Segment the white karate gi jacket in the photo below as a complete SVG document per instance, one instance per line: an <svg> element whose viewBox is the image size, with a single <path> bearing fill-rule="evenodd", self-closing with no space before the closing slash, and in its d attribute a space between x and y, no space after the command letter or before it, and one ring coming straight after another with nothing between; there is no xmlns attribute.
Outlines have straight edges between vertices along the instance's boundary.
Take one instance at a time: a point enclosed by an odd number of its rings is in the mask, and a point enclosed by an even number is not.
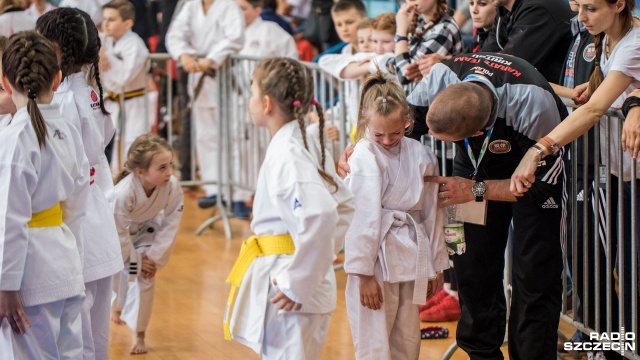
<svg viewBox="0 0 640 360"><path fill-rule="evenodd" d="M143 40L137 34L130 30L119 40L114 44L114 39L110 37L105 38L102 46L106 49L105 53L110 64L110 70L101 73L101 80L104 88L117 94L143 88L146 86L147 70L146 64L149 52ZM142 95L139 99L145 99ZM132 99L124 103L132 101Z"/></svg>
<svg viewBox="0 0 640 360"><path fill-rule="evenodd" d="M34 19L34 23L41 15L38 10L35 3L33 3L24 11L28 14L27 15ZM56 6L52 4L47 2L45 5L45 13L50 11L56 8Z"/></svg>
<svg viewBox="0 0 640 360"><path fill-rule="evenodd" d="M206 58L214 62L213 67L217 68L221 66L228 56L239 52L244 44L244 34L245 24L242 11L234 0L215 0L205 15L202 5L202 1L188 1L173 20L167 33L166 42L167 48L170 54L175 60L179 60L181 55L187 54L197 58ZM217 82L211 77L204 79L202 90L193 103L193 107L216 107ZM189 74L189 95L193 98L193 91L203 73Z"/></svg>
<svg viewBox="0 0 640 360"><path fill-rule="evenodd" d="M11 11L0 15L0 35L7 37L9 37L15 33L22 31L33 30L35 28L37 17L35 18L29 14L25 11Z"/></svg>
<svg viewBox="0 0 640 360"><path fill-rule="evenodd" d="M115 194L114 215L121 246L124 263L134 259L140 264L135 248L143 246L150 246L145 252L148 258L153 261L158 269L164 268L169 259L175 242L175 238L183 210L183 191L176 177L172 176L170 182L164 186L158 186L148 198L138 177L134 174L130 174L115 185Z"/></svg>
<svg viewBox="0 0 640 360"><path fill-rule="evenodd" d="M245 29L245 43L239 55L246 55L266 58L275 57L288 57L294 59L298 59L299 55L295 41L292 36L281 28L277 23L270 21L266 21L258 17Z"/></svg>
<svg viewBox="0 0 640 360"><path fill-rule="evenodd" d="M103 122L112 122L101 115L98 93L86 83L84 72L79 72L70 75L63 81L54 95L53 101L60 105L61 112L68 123L76 128L82 136L82 144L90 165L90 199L87 205L87 216L82 224L82 228L85 234L84 251L84 281L88 282L100 279L117 273L123 266L117 231L113 217L112 206L106 198L105 191L95 183L98 177L102 185L112 184L111 172L104 151L105 145L110 140L105 138ZM112 194L113 184L107 191Z"/></svg>
<svg viewBox="0 0 640 360"><path fill-rule="evenodd" d="M428 280L436 277L436 272L440 272L448 268L449 264L443 232L444 218L443 210L437 207L438 184L423 182L423 175L438 175L437 159L429 149L415 140L404 137L395 149L388 150L366 137L357 143L349 160L351 172L345 180L345 185L355 194L356 212L345 238L345 260L344 269L349 274L374 275L374 267L381 267L384 282L392 283L415 281L414 303L423 304L426 297L426 288ZM394 171L391 158L395 157L399 164L398 171Z"/></svg>
<svg viewBox="0 0 640 360"><path fill-rule="evenodd" d="M89 193L89 165L83 150L80 135L76 130L61 118L58 105L38 105L46 123L48 134L46 145L40 150L26 107L19 109L8 127L0 133L0 195L4 198L0 203L0 247L0 290L14 291L20 290L23 306L32 306L60 300L81 294L84 289L82 266L82 235L81 225L85 218L87 201ZM33 214L50 208L57 203L61 203L63 222L62 226L31 228L27 226Z"/></svg>
<svg viewBox="0 0 640 360"><path fill-rule="evenodd" d="M291 234L295 245L295 253L290 255L266 256L256 258L245 274L236 299L230 326L233 339L260 353L263 339L264 322L270 284L275 278L279 290L292 300L303 305L299 312L323 314L333 312L336 304L336 284L332 262L335 257L337 243L341 243L348 224L353 214L353 197L334 172L332 156L327 152L327 171L336 181L339 187L335 193L333 187L323 181L317 171L319 160L317 139L308 137L309 151L305 150L297 122L293 121L284 125L272 138L259 174L258 184L254 201L254 217L250 227L257 236L266 235Z"/></svg>
<svg viewBox="0 0 640 360"><path fill-rule="evenodd" d="M347 124L346 134L350 134L351 126L357 126L358 113L359 109L359 100L361 87L359 79L345 79L340 76L341 72L351 63L367 60L373 57L373 53L361 53L351 54L352 49L352 45L348 43L342 50L341 54L330 54L324 55L319 59L318 64L321 70L327 72L332 76L343 81L345 85L345 94L347 118Z"/></svg>

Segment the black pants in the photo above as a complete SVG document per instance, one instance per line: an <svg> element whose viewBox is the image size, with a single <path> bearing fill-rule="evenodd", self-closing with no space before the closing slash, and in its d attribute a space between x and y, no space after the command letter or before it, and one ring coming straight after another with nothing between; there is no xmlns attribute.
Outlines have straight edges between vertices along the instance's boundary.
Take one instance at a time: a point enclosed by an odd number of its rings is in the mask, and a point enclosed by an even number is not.
<svg viewBox="0 0 640 360"><path fill-rule="evenodd" d="M468 353L471 359L503 359L500 347L504 339L506 323L506 302L504 294L504 281L505 248L507 243L509 226L513 218L514 230L512 273L512 283L513 289L509 322L509 353L511 359L556 359L557 332L561 308L562 280L561 225L563 221L562 189L560 184L558 193L552 196L554 204L550 204L549 198L533 200L521 199L515 203L489 201L486 226L481 226L465 223L466 254L454 257L454 269L457 280L462 312L457 329L457 341L459 346Z"/></svg>

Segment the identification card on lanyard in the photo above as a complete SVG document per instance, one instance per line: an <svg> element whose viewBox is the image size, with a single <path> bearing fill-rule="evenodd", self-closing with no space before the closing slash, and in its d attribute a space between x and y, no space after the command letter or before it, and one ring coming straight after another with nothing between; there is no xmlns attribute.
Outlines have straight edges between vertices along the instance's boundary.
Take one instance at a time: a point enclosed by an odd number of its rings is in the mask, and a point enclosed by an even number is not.
<svg viewBox="0 0 640 360"><path fill-rule="evenodd" d="M483 143L477 158L475 156L467 138L464 139L465 145L467 149L468 154L474 168L474 171L472 175L472 179L475 180L479 167L480 163L485 155L490 138L492 133L493 127L487 131L487 132Z"/></svg>

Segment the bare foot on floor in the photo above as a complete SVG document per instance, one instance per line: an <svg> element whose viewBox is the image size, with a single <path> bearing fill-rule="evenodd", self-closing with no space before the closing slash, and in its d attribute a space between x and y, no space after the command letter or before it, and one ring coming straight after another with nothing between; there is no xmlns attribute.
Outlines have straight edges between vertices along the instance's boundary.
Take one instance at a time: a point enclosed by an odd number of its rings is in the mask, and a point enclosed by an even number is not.
<svg viewBox="0 0 640 360"><path fill-rule="evenodd" d="M126 323L121 319L121 315L122 311L120 310L112 310L111 313L111 321L115 323L115 324L122 325Z"/></svg>
<svg viewBox="0 0 640 360"><path fill-rule="evenodd" d="M134 339L134 343L130 351L131 354L143 354L147 353L147 349L144 340L145 336L145 332L138 332L137 336Z"/></svg>

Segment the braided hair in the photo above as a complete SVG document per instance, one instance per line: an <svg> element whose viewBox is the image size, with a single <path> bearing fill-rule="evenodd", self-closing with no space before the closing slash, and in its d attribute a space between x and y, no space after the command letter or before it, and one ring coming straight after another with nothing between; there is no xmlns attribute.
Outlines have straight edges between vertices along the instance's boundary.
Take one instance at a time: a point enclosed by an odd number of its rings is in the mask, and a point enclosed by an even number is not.
<svg viewBox="0 0 640 360"><path fill-rule="evenodd" d="M364 138L366 128L369 120L372 114L377 114L381 116L386 116L395 112L401 108L401 117L409 124L404 131L408 134L412 132L414 120L411 109L407 102L405 92L397 82L388 78L378 69L375 73L368 75L365 79L363 83L360 97L356 135L357 140Z"/></svg>
<svg viewBox="0 0 640 360"><path fill-rule="evenodd" d="M103 114L108 115L103 103L103 92L98 69L100 41L96 27L88 14L81 10L73 8L57 8L39 17L36 24L36 31L59 46L61 56L60 63L63 79L70 75L81 71L84 65L90 65L90 77L96 80L100 94L100 106Z"/></svg>
<svg viewBox="0 0 640 360"><path fill-rule="evenodd" d="M309 111L311 106L315 106L319 119L319 138L321 150L321 167L318 171L322 178L337 189L337 184L331 176L325 172L326 157L325 152L324 129L325 121L322 106L314 100L314 82L308 70L299 62L289 58L280 57L261 60L254 72L254 81L256 81L261 94L268 95L277 105L287 119L297 120L305 149L309 150L307 140L305 118Z"/></svg>
<svg viewBox="0 0 640 360"><path fill-rule="evenodd" d="M408 34L420 37L436 24L441 19L447 15L449 10L447 4L446 0L437 0L436 11L432 19L431 18L424 29L421 29L418 27L420 14L414 13L411 23L408 30Z"/></svg>
<svg viewBox="0 0 640 360"><path fill-rule="evenodd" d="M601 61L603 44L605 33L602 32L594 36L594 44L596 53L594 70L590 76L588 89L591 96L603 81L604 77L601 66ZM634 25L633 11L635 6L635 0L625 0L625 8L617 15L620 19L622 23L621 35L624 36ZM606 0L609 6L617 3L617 0Z"/></svg>
<svg viewBox="0 0 640 360"><path fill-rule="evenodd" d="M17 93L28 96L27 109L38 140L40 148L45 146L48 133L44 119L36 103L37 97L51 90L53 82L59 70L56 54L51 43L47 39L33 31L15 33L9 40L2 55L2 72Z"/></svg>
<svg viewBox="0 0 640 360"><path fill-rule="evenodd" d="M153 160L154 156L165 151L172 152L172 148L166 140L166 139L154 134L148 133L149 134L144 134L135 139L128 150L126 160L124 164L124 168L117 176L114 182L116 184L128 175L138 169L148 170Z"/></svg>

